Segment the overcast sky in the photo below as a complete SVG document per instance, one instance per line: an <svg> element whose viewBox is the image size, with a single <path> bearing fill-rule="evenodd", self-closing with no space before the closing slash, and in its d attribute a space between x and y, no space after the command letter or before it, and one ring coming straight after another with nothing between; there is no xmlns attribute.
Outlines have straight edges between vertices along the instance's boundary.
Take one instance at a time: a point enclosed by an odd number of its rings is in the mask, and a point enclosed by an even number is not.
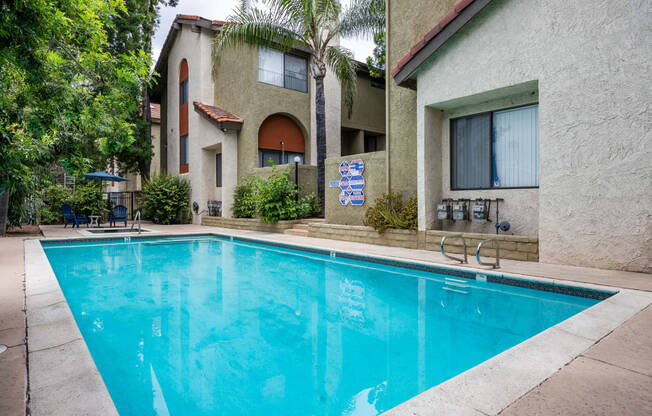
<svg viewBox="0 0 652 416"><path fill-rule="evenodd" d="M174 19L177 14L183 14L198 15L211 20L225 20L230 15L233 8L238 4L238 0L179 0L178 7L165 7L161 9L160 25L157 29L153 41L152 57L155 63L157 60L170 27ZM364 62L367 56L371 55L374 46L372 39L343 39L340 43L353 51L356 59ZM343 3L348 2L344 0Z"/></svg>

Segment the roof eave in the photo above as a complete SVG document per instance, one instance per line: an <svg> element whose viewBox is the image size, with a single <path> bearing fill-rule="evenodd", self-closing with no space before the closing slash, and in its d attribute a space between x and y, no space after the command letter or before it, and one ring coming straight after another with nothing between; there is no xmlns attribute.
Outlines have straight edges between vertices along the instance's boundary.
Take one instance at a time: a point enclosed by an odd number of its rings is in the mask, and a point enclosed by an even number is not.
<svg viewBox="0 0 652 416"><path fill-rule="evenodd" d="M476 0L463 10L438 33L405 64L393 77L396 83L400 86L416 89L416 83L415 74L419 66L420 66L452 37L492 0Z"/></svg>

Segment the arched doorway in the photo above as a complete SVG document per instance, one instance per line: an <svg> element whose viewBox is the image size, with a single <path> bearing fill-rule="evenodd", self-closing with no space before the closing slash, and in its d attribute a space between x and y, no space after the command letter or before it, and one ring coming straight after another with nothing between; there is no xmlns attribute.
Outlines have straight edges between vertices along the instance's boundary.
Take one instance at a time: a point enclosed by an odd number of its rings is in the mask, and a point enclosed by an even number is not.
<svg viewBox="0 0 652 416"><path fill-rule="evenodd" d="M301 165L304 163L305 147L305 139L301 127L290 117L280 114L275 114L270 116L261 124L258 134L259 162L258 166L261 167L269 166L273 163L277 165L289 163L293 163L296 156L299 156Z"/></svg>

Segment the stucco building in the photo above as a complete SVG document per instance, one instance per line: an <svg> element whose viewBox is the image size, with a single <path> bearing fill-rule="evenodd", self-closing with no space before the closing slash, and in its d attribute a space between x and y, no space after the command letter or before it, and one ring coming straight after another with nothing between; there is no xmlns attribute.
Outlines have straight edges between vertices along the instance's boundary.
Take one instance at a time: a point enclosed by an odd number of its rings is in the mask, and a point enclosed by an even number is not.
<svg viewBox="0 0 652 416"><path fill-rule="evenodd" d="M230 218L234 187L245 177L254 175L263 176L269 174L270 160L279 165L292 162L297 158L301 161L300 182L308 185L308 189L316 189L316 166L317 162L313 81L308 72L308 53L300 48L287 54L271 49L245 46L225 51L215 66L212 54L212 41L224 22L209 20L198 16L178 15L172 25L155 68L161 76L152 93L152 100L161 102L161 171L181 175L189 180L192 189L191 202L197 202L200 208L193 222L199 222L202 214L207 212L208 201L221 201L223 216ZM325 80L326 104L327 158L367 151L381 151L385 145L385 108L384 80L372 80L364 65L359 65L356 104L350 117L343 107L340 86L334 74L329 73Z"/></svg>
<svg viewBox="0 0 652 416"><path fill-rule="evenodd" d="M390 165L397 148L412 148L409 137L414 137L415 171L406 168L405 178L415 176L419 203L419 229L493 232L494 222L439 220L437 206L444 199L501 199L500 216L511 223L513 233L539 237L539 261L648 272L652 270L652 94L650 1L622 1L572 2L557 0L465 0L458 2L413 2L389 1L390 65L394 82L390 89ZM448 13L429 22L429 27L405 25L397 16L410 15L417 19L439 7L447 6ZM420 32L408 50L404 45L406 38L393 29L398 24ZM401 189L404 177L391 175L392 188ZM406 145L396 144L396 131L405 129ZM393 113L397 103L405 101L408 112ZM392 49L399 43L405 53L399 58Z"/></svg>

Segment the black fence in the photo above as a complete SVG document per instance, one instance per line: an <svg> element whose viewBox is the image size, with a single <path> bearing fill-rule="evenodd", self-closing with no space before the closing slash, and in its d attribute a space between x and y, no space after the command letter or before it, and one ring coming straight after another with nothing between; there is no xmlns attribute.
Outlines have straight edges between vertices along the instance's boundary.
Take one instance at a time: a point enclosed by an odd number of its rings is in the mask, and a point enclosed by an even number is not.
<svg viewBox="0 0 652 416"><path fill-rule="evenodd" d="M126 192L104 192L103 195L104 200L110 201L111 207L118 205L124 205L127 209L127 214L129 219L133 219L135 214L140 208L140 191L128 191Z"/></svg>

